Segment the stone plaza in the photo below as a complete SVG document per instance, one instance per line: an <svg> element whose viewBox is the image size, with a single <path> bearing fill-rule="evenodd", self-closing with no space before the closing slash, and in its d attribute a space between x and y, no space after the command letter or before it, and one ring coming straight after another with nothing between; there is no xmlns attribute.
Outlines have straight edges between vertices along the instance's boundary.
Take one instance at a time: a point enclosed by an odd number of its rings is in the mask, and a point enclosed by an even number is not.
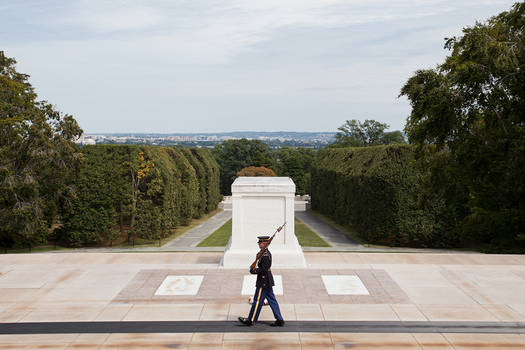
<svg viewBox="0 0 525 350"><path fill-rule="evenodd" d="M312 349L324 348L387 349L525 349L525 255L491 255L472 253L392 253L352 252L304 252L307 267L299 269L275 268L274 275L280 276L276 292L287 325L277 332L267 325L274 318L268 306L263 307L260 322L252 327L244 327L235 322L236 318L248 314L249 281L247 269L227 269L220 267L222 252L77 253L55 253L0 255L0 349L112 349L121 348L152 349Z"/></svg>

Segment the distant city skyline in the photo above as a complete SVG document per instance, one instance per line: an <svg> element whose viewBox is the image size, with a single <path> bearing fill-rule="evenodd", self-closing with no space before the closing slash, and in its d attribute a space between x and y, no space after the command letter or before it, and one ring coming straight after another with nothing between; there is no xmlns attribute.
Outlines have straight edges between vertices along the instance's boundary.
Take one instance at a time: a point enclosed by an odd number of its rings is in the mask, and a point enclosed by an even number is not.
<svg viewBox="0 0 525 350"><path fill-rule="evenodd" d="M107 144L139 144L162 145L168 146L180 144L201 147L212 147L217 144L229 140L240 139L244 138L254 140L258 140L266 143L272 148L278 148L286 146L293 147L323 148L335 141L335 132L259 132L250 131L246 132L203 133L85 133L75 142L82 145L93 145L98 143Z"/></svg>
<svg viewBox="0 0 525 350"><path fill-rule="evenodd" d="M25 1L5 0L0 3L0 49L18 61L17 71L31 75L30 81L40 98L54 104L59 111L73 115L86 133L216 133L249 130L260 132L283 131L334 132L348 119L373 119L390 125L390 130L402 130L411 107L405 98L398 98L401 87L417 69L435 68L449 52L443 49L445 37L461 35L461 29L509 9L515 1L499 0L395 0L324 0L251 1L225 0L213 3L201 0L170 2L163 0L131 0Z"/></svg>

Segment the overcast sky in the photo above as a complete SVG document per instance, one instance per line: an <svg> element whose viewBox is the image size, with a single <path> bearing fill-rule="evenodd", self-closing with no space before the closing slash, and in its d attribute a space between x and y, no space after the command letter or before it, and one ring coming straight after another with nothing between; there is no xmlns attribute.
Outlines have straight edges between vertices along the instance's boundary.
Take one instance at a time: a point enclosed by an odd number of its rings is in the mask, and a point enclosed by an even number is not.
<svg viewBox="0 0 525 350"><path fill-rule="evenodd" d="M17 70L31 75L30 81L41 98L53 103L60 111L74 115L85 132L211 132L234 131L334 131L348 119L373 119L389 124L392 130L402 129L410 110L407 99L398 97L401 87L416 69L433 68L444 59L443 38L461 34L461 29L510 8L514 1L494 0L249 0L204 1L200 0L110 1L88 0L84 1L0 0L0 49L18 61Z"/></svg>

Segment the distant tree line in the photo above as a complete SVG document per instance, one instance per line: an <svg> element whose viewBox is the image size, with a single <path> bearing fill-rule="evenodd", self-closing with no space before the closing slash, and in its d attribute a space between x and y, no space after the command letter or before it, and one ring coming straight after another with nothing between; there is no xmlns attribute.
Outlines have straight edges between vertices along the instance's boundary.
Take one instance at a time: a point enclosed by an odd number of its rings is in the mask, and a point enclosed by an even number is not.
<svg viewBox="0 0 525 350"><path fill-rule="evenodd" d="M296 192L299 194L309 193L310 187L309 177L311 164L315 157L316 151L308 148L295 148L285 147L275 150L271 150L267 144L259 140L239 139L241 140L231 140L225 141L215 146L212 153L220 167L220 188L223 195L231 195L231 185L235 179L240 175L260 175L255 173L255 169L247 170L240 174L238 173L245 168L254 167L264 167L269 169L274 172L277 176L290 176L296 185ZM271 172L267 174L271 177Z"/></svg>
<svg viewBox="0 0 525 350"><path fill-rule="evenodd" d="M336 141L329 147L357 147L383 145L394 144L404 144L406 141L401 131L386 131L390 125L373 120L366 120L362 122L355 120L347 120L342 126L338 128L339 132L335 135Z"/></svg>
<svg viewBox="0 0 525 350"><path fill-rule="evenodd" d="M248 167L266 167L275 172L277 176L289 176L296 185L296 193L301 195L310 193L311 167L316 158L318 150L300 147L283 147L272 150L267 143L257 140L239 139L241 140L228 140L215 146L212 152L221 169L221 194L226 195L231 195L231 185L242 169ZM388 125L372 120L366 120L362 123L356 120L348 120L338 130L335 142L328 146L332 148L352 146L370 146L384 144L407 143L400 131L387 132Z"/></svg>

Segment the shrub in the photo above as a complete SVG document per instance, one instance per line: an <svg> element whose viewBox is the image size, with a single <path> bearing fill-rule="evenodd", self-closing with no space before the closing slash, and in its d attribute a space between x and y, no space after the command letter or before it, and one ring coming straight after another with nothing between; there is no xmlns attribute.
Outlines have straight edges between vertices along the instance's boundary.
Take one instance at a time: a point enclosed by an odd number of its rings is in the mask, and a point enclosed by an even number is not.
<svg viewBox="0 0 525 350"><path fill-rule="evenodd" d="M332 217L339 223L353 226L366 241L372 243L401 246L405 245L418 246L437 246L442 247L458 244L453 231L443 232L444 223L441 218L446 210L444 202L436 198L427 197L424 201L420 200L423 179L426 173L414 159L414 147L407 145L391 145L387 146L342 148L321 150L312 166L312 208Z"/></svg>
<svg viewBox="0 0 525 350"><path fill-rule="evenodd" d="M272 170L265 167L259 167L251 166L242 169L238 172L237 173L238 176L256 176L254 177L261 176L272 177L276 176L275 172Z"/></svg>
<svg viewBox="0 0 525 350"><path fill-rule="evenodd" d="M72 201L71 210L65 217L64 224L59 239L71 246L81 246L87 244L97 244L104 240L114 240L116 231L130 239L133 235L147 239L159 239L168 236L171 230L181 224L186 224L193 218L215 209L218 203L217 196L219 191L218 166L207 150L198 150L199 159L193 155L192 151L168 147L116 145L83 146L82 153L86 159L74 184L76 198ZM212 194L214 199L207 199Z"/></svg>

